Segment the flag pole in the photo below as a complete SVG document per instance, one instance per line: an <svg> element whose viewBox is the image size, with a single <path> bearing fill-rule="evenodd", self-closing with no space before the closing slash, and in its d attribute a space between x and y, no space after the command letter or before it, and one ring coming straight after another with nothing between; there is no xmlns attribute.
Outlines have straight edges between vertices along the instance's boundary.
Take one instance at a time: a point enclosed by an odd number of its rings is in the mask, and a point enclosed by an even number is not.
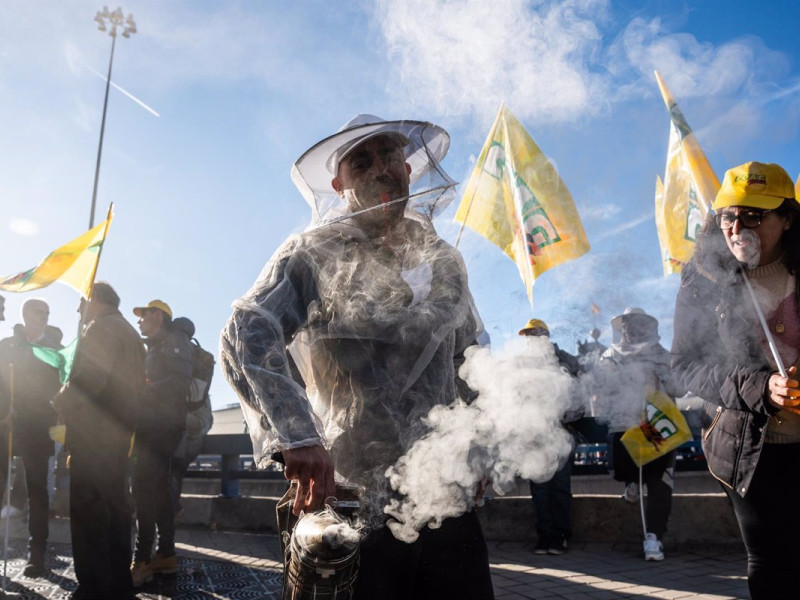
<svg viewBox="0 0 800 600"><path fill-rule="evenodd" d="M466 213L462 222L459 230L454 244L454 248L457 249L459 245L462 234L466 225L466 224L475 196L474 192L470 199L467 208ZM494 124L491 130L490 129L489 139L491 139L495 130L495 126L505 106L505 101L502 101Z"/></svg>
<svg viewBox="0 0 800 600"><path fill-rule="evenodd" d="M454 249L458 248L462 234L466 225L466 220L468 217L474 198L474 194L469 203L465 216L464 221L461 222L461 225L456 238L454 245Z"/></svg>
<svg viewBox="0 0 800 600"><path fill-rule="evenodd" d="M6 473L5 505L10 507L11 491L11 473L13 454L13 423L14 387L14 367L13 363L9 363L9 374L10 400L8 418L8 457ZM5 597L7 585L7 573L8 551L10 524L10 508L9 513L6 518L6 522L4 540L3 563L3 596Z"/></svg>
<svg viewBox="0 0 800 600"><path fill-rule="evenodd" d="M98 255L92 270L90 282L86 296L87 303L91 298L97 271L105 243L111 218L113 213L113 201L109 206L102 239L103 241L98 250ZM77 352L80 342L81 335L85 324L84 321L84 313L81 312L79 321L78 330L73 357Z"/></svg>
<svg viewBox="0 0 800 600"><path fill-rule="evenodd" d="M785 378L788 377L784 364L776 346L774 338L771 333L767 324L765 317L757 299L753 288L748 276L744 270L741 271L748 291L756 311L760 323L763 330L780 375Z"/></svg>
<svg viewBox="0 0 800 600"><path fill-rule="evenodd" d="M87 301L91 299L95 279L101 256L104 248L110 222L113 212L113 202L111 202L109 206L102 239L103 241L98 251L98 255L91 274L91 282L87 294Z"/></svg>

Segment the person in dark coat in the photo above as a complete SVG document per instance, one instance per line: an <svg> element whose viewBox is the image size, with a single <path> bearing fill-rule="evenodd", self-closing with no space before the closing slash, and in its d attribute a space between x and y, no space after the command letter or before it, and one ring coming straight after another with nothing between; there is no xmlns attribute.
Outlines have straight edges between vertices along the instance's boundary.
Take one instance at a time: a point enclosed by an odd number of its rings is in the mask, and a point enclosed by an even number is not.
<svg viewBox="0 0 800 600"><path fill-rule="evenodd" d="M0 341L0 404L5 424L13 427L13 453L21 457L24 465L29 507L28 529L30 534L28 563L25 569L25 576L36 577L43 575L48 534L49 498L47 488L49 458L54 452L54 443L49 437L49 428L56 423L56 414L50 403L61 386L58 370L36 358L33 351L34 345L60 349L60 333L56 328L48 327L49 307L42 299L29 299L22 305L22 316L24 324L15 326L13 335ZM4 436L0 457L5 477L8 457L8 438Z"/></svg>
<svg viewBox="0 0 800 600"><path fill-rule="evenodd" d="M800 263L800 212L792 180L779 165L751 162L728 170L712 207L717 213L707 220L690 263L684 268L675 311L672 363L685 386L705 401L706 415L703 434L703 447L710 473L720 482L734 508L748 556L748 584L752 599L788 600L799 597L796 569L800 561L800 522L794 513L800 493L800 396L797 366L800 361L800 328L798 274ZM756 309L761 309L767 328L761 326ZM786 368L786 375L780 374L779 359Z"/></svg>
<svg viewBox="0 0 800 600"><path fill-rule="evenodd" d="M142 335L147 338L146 371L147 384L136 432L135 454L136 458L133 476L133 492L136 509L138 530L133 564L131 568L134 587L138 587L151 579L154 574L175 574L179 570L174 546L175 518L170 472L172 460L186 429L189 389L192 377L192 349L188 337L172 325L172 309L161 300L153 300L145 306L134 308ZM157 552L152 555L157 531L158 537Z"/></svg>
<svg viewBox="0 0 800 600"><path fill-rule="evenodd" d="M139 399L144 386L144 347L138 334L119 312L119 297L109 284L96 281L89 301L82 300L80 310L85 327L78 344L69 381L53 400L66 425L66 443L70 453L70 524L75 573L79 585L71 600L126 600L134 598L130 573L131 549L131 509L127 500L128 467L130 447L139 408Z"/></svg>

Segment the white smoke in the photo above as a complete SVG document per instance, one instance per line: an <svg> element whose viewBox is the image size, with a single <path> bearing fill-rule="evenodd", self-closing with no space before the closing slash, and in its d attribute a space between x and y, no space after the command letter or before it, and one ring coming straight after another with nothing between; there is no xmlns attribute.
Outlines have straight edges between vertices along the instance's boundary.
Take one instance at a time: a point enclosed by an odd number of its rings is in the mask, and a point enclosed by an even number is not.
<svg viewBox="0 0 800 600"><path fill-rule="evenodd" d="M569 457L572 445L571 435L560 425L565 413L579 403L572 379L558 364L552 344L546 338L529 337L513 340L499 353L495 354L487 348L471 348L459 373L480 395L472 405L450 407L436 406L426 418L432 431L416 443L387 473L392 487L403 495L403 500L393 500L384 511L395 519L388 524L396 538L409 542L413 541L423 526L438 527L444 519L462 514L473 507L479 486L488 479L497 493L503 493L511 489L517 477L540 481L548 480Z"/></svg>
<svg viewBox="0 0 800 600"><path fill-rule="evenodd" d="M360 541L360 532L346 523L338 523L338 524L326 526L321 535L323 543L328 547L335 550L344 547L353 547Z"/></svg>
<svg viewBox="0 0 800 600"><path fill-rule="evenodd" d="M610 432L624 431L640 423L645 405L646 397L658 387L658 381L653 364L645 361L641 362L631 361L621 367L601 361L592 371L584 376L581 382L589 402L589 412L600 423L608 425Z"/></svg>
<svg viewBox="0 0 800 600"><path fill-rule="evenodd" d="M760 264L761 258L761 241L757 233L752 229L741 229L738 234L731 232L728 244L731 251L737 259L751 269L755 268Z"/></svg>

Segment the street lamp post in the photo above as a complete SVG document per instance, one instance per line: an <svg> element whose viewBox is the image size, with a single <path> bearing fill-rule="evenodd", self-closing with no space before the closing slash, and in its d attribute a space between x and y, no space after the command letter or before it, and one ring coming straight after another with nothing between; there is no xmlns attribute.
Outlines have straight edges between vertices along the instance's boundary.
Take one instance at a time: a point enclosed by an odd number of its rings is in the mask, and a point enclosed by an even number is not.
<svg viewBox="0 0 800 600"><path fill-rule="evenodd" d="M138 32L132 14L125 17L120 7L111 13L105 5L102 11L98 11L94 19L98 24L99 31L107 31L112 38L112 42L105 93L95 173L92 198L89 228L94 227L94 220L98 185L106 117L115 46L118 28L122 29L122 37L129 38L131 34Z"/></svg>

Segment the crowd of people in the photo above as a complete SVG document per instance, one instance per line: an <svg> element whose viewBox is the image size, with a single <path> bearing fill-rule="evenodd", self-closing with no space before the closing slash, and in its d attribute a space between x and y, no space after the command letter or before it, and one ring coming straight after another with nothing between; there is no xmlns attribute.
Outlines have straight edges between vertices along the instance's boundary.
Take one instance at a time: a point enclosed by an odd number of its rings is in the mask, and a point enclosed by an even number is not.
<svg viewBox="0 0 800 600"><path fill-rule="evenodd" d="M222 333L221 355L224 374L241 399L259 465L280 459L294 485L290 491L295 514L318 509L335 493L336 479L361 486L367 508L395 493L387 484L385 471L427 431L425 417L433 406L474 399L457 375L466 349L482 337L482 325L470 294L461 257L436 234L428 219L436 210L420 210L420 200L436 203L433 173L448 181L439 164L448 146L447 134L433 124L410 121L388 121L362 114L305 152L292 168L292 178L312 208L312 224L305 232L290 237L275 253L250 291L234 303L234 313ZM643 545L645 560L664 560L663 542L671 507L674 450L637 465L623 442L623 431L639 426L655 447L663 441L659 431L647 424L649 396L660 393L669 402L690 391L705 400L714 418L705 425L704 441L712 474L719 479L734 505L748 553L748 580L753 598L789 598L793 564L797 558L797 520L769 503L790 507L800 480L793 462L800 450L796 366L800 351L795 270L799 250L796 237L798 204L792 181L779 166L751 162L727 172L695 257L683 273L672 353L659 344L657 320L640 310L627 310L613 321L614 341L592 368L599 404L618 405L609 415L611 466L629 501L639 501L645 488L648 496ZM438 529L425 528L411 545L394 540L387 517L372 519L362 546L360 572L348 592L355 599L438 598L492 599L485 542L473 512L444 519ZM551 481L531 483L539 523L535 553L564 554L571 534L567 460ZM784 371L753 320L760 309L782 340ZM519 334L527 336L549 336L547 325L534 319ZM571 375L580 376L580 365L558 349L558 361ZM757 289L751 303L743 291L745 283ZM427 196L418 187L427 182Z"/></svg>
<svg viewBox="0 0 800 600"><path fill-rule="evenodd" d="M654 460L638 466L622 441L624 432L647 424L647 406L649 395L656 391L664 393L672 404L688 392L677 384L677 375L671 370L669 352L659 342L658 321L639 308L626 308L624 312L611 320L612 344L607 348L595 342L580 344L577 357L552 344L559 366L575 379L574 394L582 396L581 410L566 410L562 422L578 441L582 436L583 422L588 414L607 431L607 465L615 480L626 483L621 497L631 503L644 503L643 487L647 492L646 511L643 520L643 548L645 561L660 561L664 559L663 539L671 508L676 450L665 451ZM542 482L530 482L536 522L537 537L534 554L560 555L567 552L572 531L571 516L571 457L567 456L552 479ZM550 333L545 322L532 318L520 332L520 336L535 336L549 339Z"/></svg>
<svg viewBox="0 0 800 600"><path fill-rule="evenodd" d="M62 349L60 331L48 324L49 307L43 299L28 299L22 306L22 324L15 326L13 336L0 341L0 458L3 462L0 492L6 487L11 455L21 456L27 490L29 545L25 577L45 576L49 517L48 464L55 451L58 424L66 428L61 450L69 454L69 512L72 548L78 588L70 597L74 600L124 600L135 597L134 590L158 574L175 574L178 568L174 542L176 506L183 472L199 451L197 442L211 427L211 412L207 381L193 394L196 349L191 340L195 328L187 318L173 320L170 306L159 299L134 309L141 335L119 311L120 297L107 282L95 282L90 298L80 300L81 332L75 348L68 379L62 382L58 364L36 357L40 348ZM131 534L134 512L137 532L133 558Z"/></svg>
<svg viewBox="0 0 800 600"><path fill-rule="evenodd" d="M644 405L655 390L673 400L689 392L703 399L703 450L710 472L730 499L747 553L748 586L752 599L791 599L798 595L792 568L800 557L797 543L800 527L788 509L800 491L800 380L796 374L800 360L800 280L796 277L800 259L800 208L792 179L779 165L750 162L727 171L700 236L692 259L683 271L675 309L673 342L669 352L658 343L658 321L640 309L629 309L611 321L614 342L597 360L582 364L593 368L582 388L599 392L599 417L609 423L609 470L624 484L623 499L639 502L645 486L648 499L644 527L644 559L664 560L663 539L671 508L675 451L666 452L653 461L637 466L621 441L625 430L648 423ZM531 485L537 515L538 553L563 554L571 527L568 518L569 493L559 473L549 482ZM549 335L544 323L532 319L520 335ZM561 366L576 376L573 359L555 347Z"/></svg>
<svg viewBox="0 0 800 600"><path fill-rule="evenodd" d="M426 418L434 407L473 402L476 393L458 374L468 348L486 340L460 254L437 234L430 221L453 182L440 167L449 146L448 132L426 121L385 121L372 115L360 115L301 155L291 176L312 209L312 224L280 245L251 289L234 303L234 311L222 332L220 352L222 371L240 399L259 467L279 460L292 484L286 498L295 517L320 510L344 483L358 489L361 533L358 573L338 597L368 600L459 598L481 600L493 599L486 544L475 511L446 516L437 527L425 527L411 544L394 538L384 507L403 490L391 486L385 473L430 429ZM672 401L690 391L704 399L708 414L703 439L709 469L731 499L748 553L748 577L752 598L790 598L800 522L790 515L800 489L800 389L796 372L800 354L798 205L792 180L778 165L748 163L727 172L693 258L682 274L671 353L659 344L658 321L640 309L627 309L612 320L613 341L608 349L587 343L592 358L581 360L552 345L558 364L577 381L591 381L593 407L606 407L612 470L626 500L637 503L647 489L643 547L645 560L661 561L672 499L673 450L646 464L636 463L624 443L623 432L639 426L653 443L662 441L646 424L648 399L656 392ZM119 312L119 297L109 284L98 282L80 309L83 327L69 380L62 386L57 370L33 358L32 345L60 347L60 337L47 323L47 303L29 299L12 337L0 342L0 406L4 414L0 459L7 461L8 448L21 457L27 475L30 537L28 576L44 572L47 534L47 461L55 449L46 432L58 421L65 423L70 457L70 511L75 569L80 586L72 598L134 598L134 589L157 574L176 572L174 472L184 470L188 404L194 371L190 329L159 299L134 309L144 341ZM569 462L566 458L550 481L530 483L539 534L534 553L566 553L571 534ZM529 339L550 339L547 323L533 318L519 333ZM138 522L135 552L131 555L129 481ZM563 425L571 428L583 415L565 411ZM297 574L287 585L303 586L303 578ZM473 490L476 507L483 488Z"/></svg>

